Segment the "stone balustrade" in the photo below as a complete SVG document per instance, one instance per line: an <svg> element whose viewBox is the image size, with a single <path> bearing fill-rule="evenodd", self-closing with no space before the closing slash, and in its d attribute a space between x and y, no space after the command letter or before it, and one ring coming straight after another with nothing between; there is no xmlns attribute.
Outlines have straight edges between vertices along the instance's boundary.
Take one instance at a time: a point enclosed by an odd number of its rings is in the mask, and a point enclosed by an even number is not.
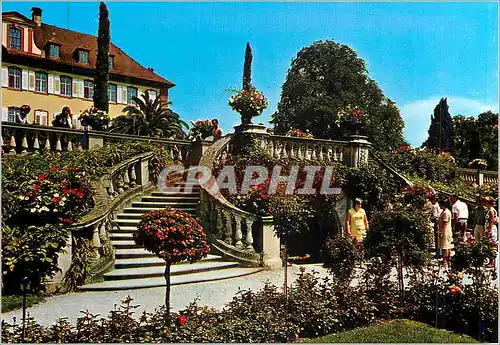
<svg viewBox="0 0 500 345"><path fill-rule="evenodd" d="M83 149L84 132L85 131L28 124L19 124L8 122L2 122L2 134L0 137L0 143L3 154L22 154L42 150L57 152L63 152ZM185 140L174 140L162 138L149 137L96 131L91 130L89 133L89 147L99 146L102 147L110 143L118 143L132 140L142 142L146 142L160 144L170 151L174 161L182 162L186 162L189 158L191 151L192 142Z"/></svg>
<svg viewBox="0 0 500 345"><path fill-rule="evenodd" d="M278 159L287 158L292 158L312 160L323 160L333 162L343 162L349 158L349 141L340 141L304 138L274 135L262 135L258 139L262 148L266 149L274 157Z"/></svg>
<svg viewBox="0 0 500 345"><path fill-rule="evenodd" d="M473 183L480 185L484 183L498 183L498 172L494 171L481 170L469 169L459 169L459 176L468 182Z"/></svg>
<svg viewBox="0 0 500 345"><path fill-rule="evenodd" d="M247 266L255 266L262 265L269 268L277 268L281 267L279 239L275 237L274 230L273 217L263 217L241 210L226 199L215 186L216 180L212 177L210 181L201 185L201 197L198 211L201 221L209 236L212 247L212 251L232 260L236 260ZM226 136L210 146L200 160L200 165L212 168L217 165L223 164L231 150L231 136Z"/></svg>

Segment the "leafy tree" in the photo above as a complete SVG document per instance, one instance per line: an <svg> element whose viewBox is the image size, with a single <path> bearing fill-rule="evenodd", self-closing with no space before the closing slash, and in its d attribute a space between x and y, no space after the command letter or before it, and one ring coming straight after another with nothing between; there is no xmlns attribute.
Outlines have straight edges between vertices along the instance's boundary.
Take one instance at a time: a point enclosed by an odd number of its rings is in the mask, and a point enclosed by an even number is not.
<svg viewBox="0 0 500 345"><path fill-rule="evenodd" d="M278 106L278 110L273 116L272 122L275 126L275 131L280 134L284 134L291 128L298 128L304 131L308 131L318 138L337 138L341 135L338 124L337 115L340 110L345 110L348 106L362 108L368 112L370 118L367 128L368 134L376 149L381 150L392 150L404 143L403 131L404 123L394 102L385 97L375 81L369 78L364 61L357 56L356 52L347 46L330 41L318 41L300 51L292 62L282 89L282 96Z"/></svg>
<svg viewBox="0 0 500 345"><path fill-rule="evenodd" d="M146 136L166 136L164 137L176 136L185 137L184 129L188 129L188 125L180 119L179 115L167 107L172 103L161 101L159 97L154 100L143 94L142 99L134 96L132 99L137 106L128 106L123 109L126 114L113 119L111 130L113 132Z"/></svg>
<svg viewBox="0 0 500 345"><path fill-rule="evenodd" d="M466 167L469 161L470 139L470 133L474 130L475 124L475 120L473 116L468 117L463 115L457 115L452 117L451 136L452 134L452 154L455 159L457 166L462 167Z"/></svg>
<svg viewBox="0 0 500 345"><path fill-rule="evenodd" d="M94 88L93 101L96 108L104 111L107 113L109 111L108 96L109 66L110 29L109 12L103 1L100 5L98 39L97 37L98 48L94 81Z"/></svg>
<svg viewBox="0 0 500 345"><path fill-rule="evenodd" d="M448 109L449 109L446 98L441 98L440 102L436 106L433 114L431 117L431 123L428 131L429 137L423 145L424 146L430 149L433 149L439 152L451 152L451 116Z"/></svg>
<svg viewBox="0 0 500 345"><path fill-rule="evenodd" d="M498 170L498 113L494 113L488 110L487 112L479 114L476 123L476 127L481 136L481 141L483 152L483 157L488 163L488 170Z"/></svg>

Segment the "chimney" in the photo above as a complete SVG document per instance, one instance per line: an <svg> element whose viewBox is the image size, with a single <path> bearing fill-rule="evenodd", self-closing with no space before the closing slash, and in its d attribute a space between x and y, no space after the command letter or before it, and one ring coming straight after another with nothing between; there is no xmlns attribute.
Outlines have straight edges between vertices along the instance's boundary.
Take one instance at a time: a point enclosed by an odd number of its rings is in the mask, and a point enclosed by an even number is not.
<svg viewBox="0 0 500 345"><path fill-rule="evenodd" d="M42 13L42 9L37 7L33 7L31 8L32 14L32 20L37 23L37 26L41 26Z"/></svg>

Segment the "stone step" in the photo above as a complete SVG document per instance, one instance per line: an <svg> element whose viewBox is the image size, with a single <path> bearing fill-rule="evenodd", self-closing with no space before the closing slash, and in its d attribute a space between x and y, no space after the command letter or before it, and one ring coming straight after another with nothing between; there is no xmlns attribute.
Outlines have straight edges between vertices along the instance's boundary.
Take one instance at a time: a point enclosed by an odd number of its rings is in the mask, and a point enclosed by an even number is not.
<svg viewBox="0 0 500 345"><path fill-rule="evenodd" d="M262 268L248 268L236 267L217 270L172 276L171 279L171 285L175 285L188 284L211 281L234 278L253 274L262 271ZM157 278L137 279L113 280L81 286L79 290L86 291L107 291L124 290L157 287L164 287L166 284L164 277L155 277Z"/></svg>
<svg viewBox="0 0 500 345"><path fill-rule="evenodd" d="M104 274L104 280L117 280L140 279L144 279L160 277L164 278L165 266L154 266L152 267L128 268L116 269L108 273ZM191 264L171 265L171 276L193 274L193 273L210 271L238 267L240 263L234 262L212 262L199 262Z"/></svg>
<svg viewBox="0 0 500 345"><path fill-rule="evenodd" d="M127 234L131 234L137 230L137 226L135 225L130 226L128 225L123 225L125 226L120 226L120 228L114 228L111 233L111 235L115 234L118 235Z"/></svg>
<svg viewBox="0 0 500 345"><path fill-rule="evenodd" d="M138 267L143 267L160 266L165 267L165 261L161 259L156 256L152 257L136 258L120 259L116 259L114 264L115 269L122 269ZM209 254L206 258L204 258L199 262L214 261L218 261L222 259L221 256ZM187 264L185 263L174 264L176 265Z"/></svg>
<svg viewBox="0 0 500 345"><path fill-rule="evenodd" d="M115 252L115 259L121 259L140 258L155 257L157 256L153 253L149 252L142 248L130 248L126 249L116 249Z"/></svg>
<svg viewBox="0 0 500 345"><path fill-rule="evenodd" d="M146 213L147 211L145 212L141 209L136 210L139 212L135 213L121 213L117 214L117 219L114 221L129 220L140 220L142 215ZM187 213L191 215L195 215L196 211L196 209L192 208L194 209L179 209L179 211L182 211ZM154 210L156 209L152 209L150 210ZM146 210L148 209L143 209Z"/></svg>
<svg viewBox="0 0 500 345"><path fill-rule="evenodd" d="M176 197L198 197L199 199L200 194L199 190L197 190L193 189L193 191L189 193L181 192L173 192L175 193L167 192L162 192L158 191L152 192L152 196L167 197L165 196Z"/></svg>
<svg viewBox="0 0 500 345"><path fill-rule="evenodd" d="M192 196L188 195L182 196L170 196L166 195L168 196L143 196L141 200L143 201L141 202L176 202L180 203L189 202L196 202L199 200L199 196Z"/></svg>
<svg viewBox="0 0 500 345"><path fill-rule="evenodd" d="M141 248L137 246L131 236L129 239L120 240L116 240L112 238L111 241L112 246L117 249L124 249Z"/></svg>
<svg viewBox="0 0 500 345"><path fill-rule="evenodd" d="M125 240L132 240L132 235L135 230L135 227L134 229L129 231L130 232L112 232L110 235L111 242Z"/></svg>
<svg viewBox="0 0 500 345"><path fill-rule="evenodd" d="M123 209L123 212L127 214L142 214L155 210L163 209L171 205L167 205L158 207L154 205L139 205L141 206L132 205L132 207ZM174 210L177 210L186 212L191 214L196 212L196 205L192 205L192 207L170 207Z"/></svg>
<svg viewBox="0 0 500 345"><path fill-rule="evenodd" d="M136 201L132 202L132 207L145 208L153 208L160 209L167 208L167 206L169 206L175 209L177 208L180 209L185 208L183 207L190 208L196 208L198 205L198 201L179 202L165 201Z"/></svg>

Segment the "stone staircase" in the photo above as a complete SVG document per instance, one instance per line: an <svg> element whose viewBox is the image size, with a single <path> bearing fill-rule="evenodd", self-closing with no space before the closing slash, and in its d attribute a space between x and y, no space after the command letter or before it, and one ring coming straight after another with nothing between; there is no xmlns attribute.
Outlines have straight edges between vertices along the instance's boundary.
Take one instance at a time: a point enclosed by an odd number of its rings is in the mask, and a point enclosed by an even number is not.
<svg viewBox="0 0 500 345"><path fill-rule="evenodd" d="M164 208L168 206L174 209L182 210L194 216L196 215L196 210L200 195L200 186L181 183L181 193L167 193L156 191L151 195L143 196L140 202L132 202L130 206L123 209L122 213L117 214L114 227L111 232L111 242L115 250L115 259L114 270L104 274L104 282L89 284L79 287L83 291L112 291L165 286L164 271L166 262L156 257L156 255L136 246L131 235L136 229L142 214L152 210ZM237 262L222 261L220 256L214 255L209 255L199 262L191 264L187 263L179 263L171 266L171 285L177 285L233 278L260 272L263 268L244 268ZM186 187L190 187L192 192L184 192Z"/></svg>

